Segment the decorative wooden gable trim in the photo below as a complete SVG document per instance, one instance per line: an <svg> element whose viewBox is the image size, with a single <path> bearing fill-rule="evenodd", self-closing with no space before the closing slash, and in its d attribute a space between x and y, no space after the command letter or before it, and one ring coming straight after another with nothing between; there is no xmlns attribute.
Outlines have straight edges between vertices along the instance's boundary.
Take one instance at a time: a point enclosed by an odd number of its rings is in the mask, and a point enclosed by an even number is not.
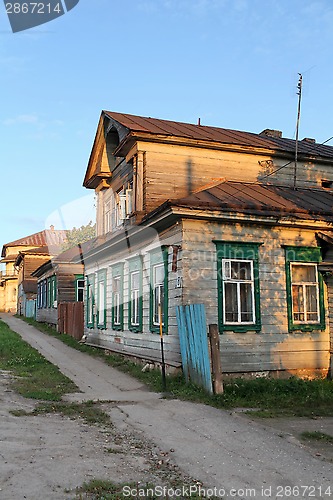
<svg viewBox="0 0 333 500"><path fill-rule="evenodd" d="M127 134L128 130L120 124L106 115L102 112L99 122L92 150L89 160L83 184L85 188L95 189L101 187L108 187L108 183L111 179L113 170L116 162L116 156L115 152L120 142Z"/></svg>

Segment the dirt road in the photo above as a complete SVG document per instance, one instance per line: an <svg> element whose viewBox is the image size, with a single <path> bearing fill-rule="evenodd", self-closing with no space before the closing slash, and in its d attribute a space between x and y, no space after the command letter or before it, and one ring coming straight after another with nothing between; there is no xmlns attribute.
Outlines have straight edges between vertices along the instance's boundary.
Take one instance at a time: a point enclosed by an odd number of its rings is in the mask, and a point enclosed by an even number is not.
<svg viewBox="0 0 333 500"><path fill-rule="evenodd" d="M0 439L1 472L0 477L0 499L67 499L75 497L73 488L92 478L107 479L118 481L150 481L159 486L175 479L181 482L190 477L201 482L203 486L226 498L328 498L333 495L333 469L329 454L303 446L287 429L272 427L252 421L240 413L223 411L202 405L174 400L162 400L158 394L150 392L140 383L97 360L68 347L56 339L46 336L18 319L2 314L1 318L77 384L82 392L68 398L77 400L98 399L105 402L102 407L111 417L114 427L110 429L91 427L80 422L54 415L31 417L15 417L8 412L12 408L32 408L34 403L9 392L3 375L1 384ZM322 419L314 424L333 428L333 419ZM306 430L309 422L304 420L298 431ZM193 488L198 487L193 479Z"/></svg>

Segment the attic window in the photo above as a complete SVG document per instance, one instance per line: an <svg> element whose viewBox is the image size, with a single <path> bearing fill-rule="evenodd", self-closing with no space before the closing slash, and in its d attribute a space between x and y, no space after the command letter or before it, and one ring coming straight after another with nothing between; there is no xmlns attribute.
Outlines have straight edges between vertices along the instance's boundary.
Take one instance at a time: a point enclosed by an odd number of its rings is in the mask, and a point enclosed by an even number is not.
<svg viewBox="0 0 333 500"><path fill-rule="evenodd" d="M321 182L321 186L324 188L328 189L333 187L333 181L331 180L326 179L322 179Z"/></svg>

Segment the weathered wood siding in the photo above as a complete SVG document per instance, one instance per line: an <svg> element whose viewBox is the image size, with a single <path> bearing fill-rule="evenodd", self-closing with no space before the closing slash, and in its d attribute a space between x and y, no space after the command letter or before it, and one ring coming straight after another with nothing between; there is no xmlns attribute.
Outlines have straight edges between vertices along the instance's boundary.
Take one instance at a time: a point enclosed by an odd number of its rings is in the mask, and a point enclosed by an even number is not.
<svg viewBox="0 0 333 500"><path fill-rule="evenodd" d="M303 370L311 372L318 370L327 371L329 362L329 323L326 317L326 330L309 333L288 333L287 304L284 249L281 245L317 246L315 231L295 228L270 228L242 225L232 225L186 220L183 224L182 261L183 273L183 303L201 302L205 304L208 323L218 323L218 293L216 247L212 240L222 240L232 242L263 243L259 248L259 268L262 329L260 333L244 333L224 332L221 336L221 347L222 369L225 373L268 371L282 370L286 371ZM328 310L328 302L325 296L326 313Z"/></svg>
<svg viewBox="0 0 333 500"><path fill-rule="evenodd" d="M273 157L266 154L252 154L247 151L225 151L167 144L149 143L138 142L135 150L144 151L144 183L143 187L144 201L144 209L146 213L152 210L168 199L183 197L195 190L203 187L211 182L225 179L229 180L255 182L266 179L270 183L293 185L294 165L290 158ZM305 162L299 161L297 175L298 186L321 186L321 179L331 177L331 165ZM275 174L266 178L265 176L278 169ZM287 165L279 171L278 168Z"/></svg>
<svg viewBox="0 0 333 500"><path fill-rule="evenodd" d="M160 339L159 334L150 332L150 286L149 282L150 270L150 251L157 247L155 241L154 246L146 247L142 241L142 247L139 247L129 255L115 254L107 255L96 262L87 261L85 271L86 276L96 275L103 268L106 272L106 300L107 306L106 329L90 328L85 324L85 333L90 344L104 347L114 351L123 353L150 361L159 362L161 358L160 349ZM128 274L129 258L142 254L143 264L143 333L134 333L129 330L128 325ZM180 291L176 288L178 272L172 272L172 264L171 260L172 246L169 246L169 255L168 271L169 281L168 287L169 307L168 333L164 335L165 357L167 363L171 366L180 366L180 351L175 309L175 305L179 303ZM124 293L124 331L112 330L112 291L111 287L112 265L119 263L124 262L124 279L123 283ZM160 235L160 245L181 245L181 225L179 224Z"/></svg>
<svg viewBox="0 0 333 500"><path fill-rule="evenodd" d="M84 269L82 264L60 263L55 267L44 273L44 275L37 280L40 282L55 275L56 276L57 296L57 303L62 302L75 302L76 300L75 280L77 275L83 275ZM57 307L47 307L45 308L37 308L36 319L40 322L45 322L57 326L58 322L58 314Z"/></svg>
<svg viewBox="0 0 333 500"><path fill-rule="evenodd" d="M36 313L36 320L39 322L43 322L52 325L57 326L58 320L58 315L57 308L51 307L53 308L37 308Z"/></svg>

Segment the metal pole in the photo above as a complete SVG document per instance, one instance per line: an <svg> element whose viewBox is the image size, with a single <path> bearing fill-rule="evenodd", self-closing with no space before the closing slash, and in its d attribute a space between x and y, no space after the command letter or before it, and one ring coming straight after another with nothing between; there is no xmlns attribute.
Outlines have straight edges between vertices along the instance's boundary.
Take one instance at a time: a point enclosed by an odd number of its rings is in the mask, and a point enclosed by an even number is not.
<svg viewBox="0 0 333 500"><path fill-rule="evenodd" d="M297 117L296 130L295 151L295 156L294 175L294 182L293 187L294 191L296 189L297 179L297 172L298 150L298 143L299 129L300 115L301 107L302 85L302 76L299 72L299 77L298 86L297 84L298 91L297 93L299 97L298 98L298 106Z"/></svg>
<svg viewBox="0 0 333 500"><path fill-rule="evenodd" d="M160 299L159 302L158 306L159 316L159 329L160 333L161 351L162 371L162 386L164 391L166 391L166 375L165 364L164 353L163 332L162 313L162 309Z"/></svg>

